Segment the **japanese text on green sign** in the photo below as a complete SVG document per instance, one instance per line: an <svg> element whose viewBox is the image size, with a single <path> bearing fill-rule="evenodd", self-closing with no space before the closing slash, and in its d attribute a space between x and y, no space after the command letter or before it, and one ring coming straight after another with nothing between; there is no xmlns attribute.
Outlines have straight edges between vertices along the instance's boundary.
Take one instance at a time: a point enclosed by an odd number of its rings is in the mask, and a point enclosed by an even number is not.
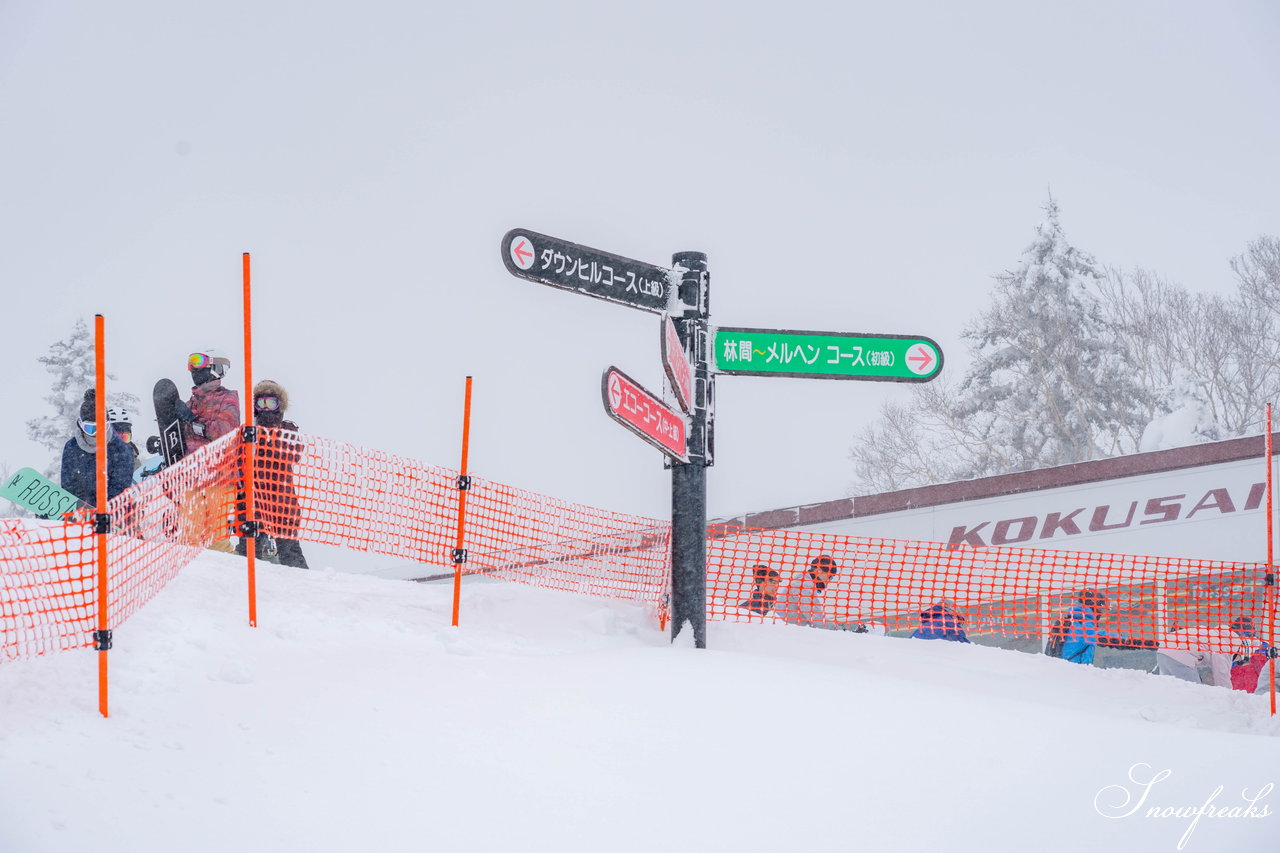
<svg viewBox="0 0 1280 853"><path fill-rule="evenodd" d="M943 361L941 349L933 340L921 336L848 334L844 333L720 327L714 330L713 357L716 372L731 374L817 378L919 382L929 381L939 374Z"/></svg>

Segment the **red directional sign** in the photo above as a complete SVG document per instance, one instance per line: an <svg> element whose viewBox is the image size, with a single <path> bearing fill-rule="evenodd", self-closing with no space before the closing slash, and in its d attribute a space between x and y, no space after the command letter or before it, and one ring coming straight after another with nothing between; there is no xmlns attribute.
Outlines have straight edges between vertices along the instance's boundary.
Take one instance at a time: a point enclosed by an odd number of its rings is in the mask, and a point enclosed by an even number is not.
<svg viewBox="0 0 1280 853"><path fill-rule="evenodd" d="M661 355L663 366L678 403L683 411L687 412L691 411L692 391L692 367L681 343L673 321L670 316L665 316L662 324Z"/></svg>
<svg viewBox="0 0 1280 853"><path fill-rule="evenodd" d="M688 462L686 422L683 416L669 407L615 367L610 367L604 373L602 379L602 392L606 413L616 421L670 457L682 462Z"/></svg>

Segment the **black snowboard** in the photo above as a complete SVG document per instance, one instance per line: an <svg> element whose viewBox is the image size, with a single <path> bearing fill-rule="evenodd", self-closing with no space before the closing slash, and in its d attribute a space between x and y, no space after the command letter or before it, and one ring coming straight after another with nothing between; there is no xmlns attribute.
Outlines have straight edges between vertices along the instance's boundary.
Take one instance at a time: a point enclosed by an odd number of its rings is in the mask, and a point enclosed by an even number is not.
<svg viewBox="0 0 1280 853"><path fill-rule="evenodd" d="M180 412L189 411L181 399L175 383L168 379L161 379L155 385L153 391L153 399L160 436L161 451L164 457L166 466L174 464L186 454L185 440L182 433Z"/></svg>

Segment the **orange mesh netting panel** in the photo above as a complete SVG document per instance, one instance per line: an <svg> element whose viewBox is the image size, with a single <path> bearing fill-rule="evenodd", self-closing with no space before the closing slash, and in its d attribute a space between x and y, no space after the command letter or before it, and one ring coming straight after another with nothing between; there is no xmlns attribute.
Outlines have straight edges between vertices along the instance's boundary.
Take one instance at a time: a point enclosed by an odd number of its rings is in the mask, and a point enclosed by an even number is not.
<svg viewBox="0 0 1280 853"><path fill-rule="evenodd" d="M926 637L960 627L971 637L1028 650L1039 650L1057 620L1070 618L1066 640L1123 648L1177 647L1178 639L1167 635L1186 628L1181 644L1216 652L1238 652L1239 637L1215 629L1246 617L1259 629L1267 623L1264 564L1008 547L955 547L947 544L719 526L708 539L708 617L732 621L780 621L851 630L868 630L906 636L919 631Z"/></svg>
<svg viewBox="0 0 1280 853"><path fill-rule="evenodd" d="M530 585L657 605L665 596L669 584L670 524L647 517L629 515L572 503L475 478L467 500L466 546L468 551L467 570Z"/></svg>
<svg viewBox="0 0 1280 853"><path fill-rule="evenodd" d="M97 542L90 525L78 523L6 519L0 521L0 662L30 657L55 651L92 645L96 614L94 569Z"/></svg>
<svg viewBox="0 0 1280 853"><path fill-rule="evenodd" d="M255 458L255 500L258 517L270 535L392 555L424 564L424 574L453 572L461 491L456 470L309 435L262 428ZM468 554L463 570L539 586L653 603L660 601L667 584L669 525L657 520L578 505L474 477L467 495L464 547Z"/></svg>
<svg viewBox="0 0 1280 853"><path fill-rule="evenodd" d="M311 435L266 428L260 429L255 468L255 507L266 532L278 538L291 538L429 563L448 563L457 521L456 471Z"/></svg>
<svg viewBox="0 0 1280 853"><path fill-rule="evenodd" d="M112 520L112 532L108 539L108 624L116 628L148 602L206 547L229 552L234 542L229 536L238 485L240 443L238 432L222 437L120 494L107 504Z"/></svg>

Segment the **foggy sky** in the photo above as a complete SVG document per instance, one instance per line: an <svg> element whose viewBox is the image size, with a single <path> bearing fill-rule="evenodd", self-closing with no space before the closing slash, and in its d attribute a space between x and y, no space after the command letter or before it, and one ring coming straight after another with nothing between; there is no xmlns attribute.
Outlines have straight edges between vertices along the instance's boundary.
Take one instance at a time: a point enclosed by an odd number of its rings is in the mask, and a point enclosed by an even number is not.
<svg viewBox="0 0 1280 853"><path fill-rule="evenodd" d="M185 354L206 347L241 352L241 252L253 253L255 375L283 382L302 430L444 465L458 465L464 376L475 376L471 461L476 474L567 499L661 517L669 512L669 480L658 453L605 417L600 375L610 364L659 391L658 317L515 279L501 265L499 238L519 226L666 267L680 250L709 254L713 324L928 336L940 342L954 376L968 365L960 330L985 304L995 274L1016 267L1052 192L1068 239L1106 265L1149 268L1195 291L1230 291L1229 259L1259 234L1280 234L1275 152L1280 149L1280 12L1272 3L792 3L764 8L727 3L536 4L76 2L0 4L0 281L4 294L4 415L0 420L0 463L43 467L49 454L25 439L25 420L45 413L50 377L35 360L79 318L106 315L109 370L142 399L161 375L186 388ZM833 499L853 478L847 450L885 399L906 399L907 385L723 376L717 383L716 463L709 475L711 516ZM243 389L242 364L235 356L230 387Z"/></svg>

